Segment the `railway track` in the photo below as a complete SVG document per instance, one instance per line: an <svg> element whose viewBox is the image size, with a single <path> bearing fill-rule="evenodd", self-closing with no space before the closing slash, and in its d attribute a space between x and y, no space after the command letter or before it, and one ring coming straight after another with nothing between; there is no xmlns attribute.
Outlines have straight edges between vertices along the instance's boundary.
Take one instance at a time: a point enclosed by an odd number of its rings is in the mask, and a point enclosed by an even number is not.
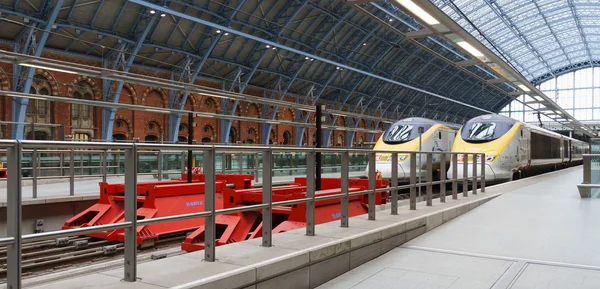
<svg viewBox="0 0 600 289"><path fill-rule="evenodd" d="M22 252L22 273L23 277L37 276L59 272L77 266L88 266L95 264L116 260L122 258L124 247L123 243L118 242L114 242L82 236L76 236L29 243L23 245ZM172 251L173 248L179 248L181 243L185 238L185 234L180 234L156 241L155 246L148 248L138 249L138 259L159 259L168 256L162 251L169 250L169 255L178 254L183 254L186 252L179 250ZM7 247L0 247L0 284L5 283L7 268Z"/></svg>

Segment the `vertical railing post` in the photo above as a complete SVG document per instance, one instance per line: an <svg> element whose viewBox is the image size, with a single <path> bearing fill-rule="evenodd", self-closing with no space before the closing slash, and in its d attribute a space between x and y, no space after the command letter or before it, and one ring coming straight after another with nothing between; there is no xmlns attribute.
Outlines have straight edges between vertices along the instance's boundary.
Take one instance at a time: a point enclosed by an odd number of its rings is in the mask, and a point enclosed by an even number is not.
<svg viewBox="0 0 600 289"><path fill-rule="evenodd" d="M226 156L225 152L222 152L221 157L221 172L224 173L225 173L226 167Z"/></svg>
<svg viewBox="0 0 600 289"><path fill-rule="evenodd" d="M75 187L74 189L75 183L75 177L74 179L75 171L75 160L74 155L75 157L74 149L71 149L70 152L70 165L69 169L70 177L70 195L72 196L74 195Z"/></svg>
<svg viewBox="0 0 600 289"><path fill-rule="evenodd" d="M216 177L216 167L215 163L216 159L216 154L214 147L211 149L207 149L203 151L203 170L205 177L205 211L212 212L210 216L205 217L205 238L204 261L213 262L215 261L216 231L216 223L215 225L216 218L215 214L216 194L216 189L215 185Z"/></svg>
<svg viewBox="0 0 600 289"><path fill-rule="evenodd" d="M472 167L473 165L472 172L472 193L473 195L477 195L478 180L477 171L477 161L479 154L473 154Z"/></svg>
<svg viewBox="0 0 600 289"><path fill-rule="evenodd" d="M341 227L349 227L349 199L348 195L349 191L349 151L344 151L341 156L341 191L342 195L341 202Z"/></svg>
<svg viewBox="0 0 600 289"><path fill-rule="evenodd" d="M64 161L65 157L64 152L61 152L60 155L60 175L63 176L64 176Z"/></svg>
<svg viewBox="0 0 600 289"><path fill-rule="evenodd" d="M481 177L481 192L484 193L485 191L485 173L486 161L486 157L485 153L482 153L481 158L481 173L480 171Z"/></svg>
<svg viewBox="0 0 600 289"><path fill-rule="evenodd" d="M368 220L375 220L375 202L376 194L375 196L376 180L376 173L375 152L370 152L368 156L369 165L368 184L368 191L369 189L368 198Z"/></svg>
<svg viewBox="0 0 600 289"><path fill-rule="evenodd" d="M22 150L20 141L16 141L13 147L7 149L7 199L7 235L14 238L14 242L7 246L7 289L21 289L21 244L22 192L22 177L21 173L22 163Z"/></svg>
<svg viewBox="0 0 600 289"><path fill-rule="evenodd" d="M181 168L181 173L185 173L186 172L185 167L186 157L185 159L186 154L185 156L185 151L182 151L181 154L180 166Z"/></svg>
<svg viewBox="0 0 600 289"><path fill-rule="evenodd" d="M454 153L451 155L452 161L452 173L453 177L452 182L452 199L457 199L458 189L458 154Z"/></svg>
<svg viewBox="0 0 600 289"><path fill-rule="evenodd" d="M417 169L416 161L417 155L415 152L411 152L410 155L410 185L411 183L410 192L410 210L416 210L416 167Z"/></svg>
<svg viewBox="0 0 600 289"><path fill-rule="evenodd" d="M82 151L80 154L80 159L79 164L80 162L80 167L79 172L80 170L80 175L84 175L84 154Z"/></svg>
<svg viewBox="0 0 600 289"><path fill-rule="evenodd" d="M468 165L469 163L468 158L468 154L466 153L464 154L463 155L463 196L466 197L468 196Z"/></svg>
<svg viewBox="0 0 600 289"><path fill-rule="evenodd" d="M119 174L120 174L120 167L121 159L121 155L120 150L116 155L116 163L117 161L116 169L116 173Z"/></svg>
<svg viewBox="0 0 600 289"><path fill-rule="evenodd" d="M124 211L125 221L132 224L124 229L124 255L125 259L124 272L124 281L135 282L137 277L137 165L138 161L137 152L137 146L134 142L130 148L125 149L125 174L124 178L125 186L125 200Z"/></svg>
<svg viewBox="0 0 600 289"><path fill-rule="evenodd" d="M244 155L241 151L240 154L238 164L239 174L242 174L243 172L243 157Z"/></svg>
<svg viewBox="0 0 600 289"><path fill-rule="evenodd" d="M591 161L592 157L589 155L583 155L583 184L591 184Z"/></svg>
<svg viewBox="0 0 600 289"><path fill-rule="evenodd" d="M446 160L447 160L445 151L440 156L440 182L441 180L440 187L440 202L442 203L446 202L446 182L447 176L446 172L447 168Z"/></svg>
<svg viewBox="0 0 600 289"><path fill-rule="evenodd" d="M391 210L391 214L393 215L397 215L398 213L398 158L398 153L396 152L392 152L391 157Z"/></svg>
<svg viewBox="0 0 600 289"><path fill-rule="evenodd" d="M157 154L158 160L158 170L157 168L158 176L158 181L161 181L162 179L163 161L163 154L161 150L159 150Z"/></svg>
<svg viewBox="0 0 600 289"><path fill-rule="evenodd" d="M262 227L262 245L265 247L272 247L272 176L273 156L271 150L264 150L263 153L263 178L262 184L263 188L262 199L262 203L269 206L263 208L262 213L263 222Z"/></svg>
<svg viewBox="0 0 600 289"><path fill-rule="evenodd" d="M108 164L108 155L107 150L103 150L102 155L102 163L103 161L102 168L102 180L103 182L107 182Z"/></svg>
<svg viewBox="0 0 600 289"><path fill-rule="evenodd" d="M256 157L254 158L255 168L255 180L258 181L260 174L259 166L260 164L259 159L259 155L260 154L256 153Z"/></svg>
<svg viewBox="0 0 600 289"><path fill-rule="evenodd" d="M38 175L38 165L39 167L38 160L39 162L38 156L37 149L33 149L32 152L32 198L37 198L37 193L38 185L37 187Z"/></svg>
<svg viewBox="0 0 600 289"><path fill-rule="evenodd" d="M426 190L426 205L428 206L432 206L433 192L432 185L433 179L432 175L433 171L432 158L432 153L427 153L426 156L426 183L427 181Z"/></svg>
<svg viewBox="0 0 600 289"><path fill-rule="evenodd" d="M306 154L306 178L307 176L306 185L306 197L312 200L306 203L306 236L315 236L315 173L315 159L316 159L314 151L311 151Z"/></svg>

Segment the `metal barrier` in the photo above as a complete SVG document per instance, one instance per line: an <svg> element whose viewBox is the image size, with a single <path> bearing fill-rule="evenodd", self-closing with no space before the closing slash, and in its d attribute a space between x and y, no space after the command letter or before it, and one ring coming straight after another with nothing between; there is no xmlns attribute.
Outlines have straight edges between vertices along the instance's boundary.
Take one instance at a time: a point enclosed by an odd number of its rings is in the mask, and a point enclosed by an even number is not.
<svg viewBox="0 0 600 289"><path fill-rule="evenodd" d="M204 261L215 261L216 232L215 217L218 215L262 209L262 245L266 247L272 246L272 233L273 228L272 211L273 206L291 205L306 203L306 234L312 237L315 233L315 202L322 200L341 199L341 227L349 227L348 211L349 196L368 194L368 220L376 220L376 200L374 195L378 192L391 191L391 214L398 214L398 190L403 189L410 189L410 210L416 210L416 188L426 186L426 205L431 207L433 200L433 185L444 187L440 202L445 202L445 184L452 182L452 198L457 199L457 183L461 181L467 186L469 179L473 185L473 194L477 194L477 183L480 183L481 192L485 191L485 154L464 153L463 178L458 179L456 174L458 170L457 153L431 152L406 152L368 151L357 149L324 148L320 149L309 148L242 146L144 144L131 143L55 142L31 141L0 141L0 148L7 148L8 166L7 238L0 238L0 245L7 245L7 289L21 289L21 255L22 243L53 239L59 237L71 236L117 229L124 229L124 281L136 282L137 270L136 229L138 225L145 225L197 218L205 218L205 240ZM125 220L121 223L32 234L21 235L21 214L22 186L21 163L24 150L33 149L61 149L82 148L99 150L116 149L124 151L125 181ZM205 178L205 211L195 213L156 218L137 220L137 178L138 154L143 150L169 150L194 151L202 153ZM300 153L306 155L307 171L307 191L306 198L272 203L272 194L263 192L262 204L217 210L215 204L216 154L228 151L244 151L262 155L263 191L270 192L272 188L273 153L288 152ZM317 152L325 154L341 154L341 194L315 197L315 161ZM354 154L366 154L368 158L369 172L369 182L367 190L349 193L348 185L349 173L349 157ZM389 188L376 189L376 153L391 154L392 178ZM398 154L410 154L410 184L400 186L398 180ZM416 183L416 155L425 155L427 159L425 168L427 183ZM442 162L440 181L432 181L433 155L441 155ZM454 179L448 180L446 176L446 156L451 156ZM472 177L468 177L468 155L473 158ZM477 176L477 167L479 163L481 176ZM463 196L468 197L467 189L465 185Z"/></svg>
<svg viewBox="0 0 600 289"><path fill-rule="evenodd" d="M22 180L31 181L32 189L32 198L37 198L39 181L44 180L57 180L68 179L70 196L75 196L75 180L81 179L99 178L105 183L109 177L124 177L124 167L123 152L107 149L103 150L77 149L72 147L65 150L43 148L27 149L22 150L25 156L22 160ZM145 160L139 160L137 174L142 175L155 176L158 180L162 180L165 174L179 174L185 172L187 152L141 151L137 154L146 156ZM259 158L260 154L239 152L223 152L218 154L221 158L221 169L216 169L222 173L249 173L254 175L257 182L262 175ZM292 163L290 167L273 167L273 175L290 176L305 174L306 168L297 163ZM322 169L336 172L342 169L340 165L326 165ZM362 171L366 168L366 164L350 166L351 171ZM0 161L6 161L6 150L0 149ZM155 167L156 171L140 169L141 165ZM225 161L232 158L238 158L237 162ZM168 163L164 160L170 157L175 159ZM278 154L278 157L290 156L286 154ZM43 156L55 160L42 160ZM0 178L0 183L8 180L4 178ZM132 143L118 143L130 145Z"/></svg>

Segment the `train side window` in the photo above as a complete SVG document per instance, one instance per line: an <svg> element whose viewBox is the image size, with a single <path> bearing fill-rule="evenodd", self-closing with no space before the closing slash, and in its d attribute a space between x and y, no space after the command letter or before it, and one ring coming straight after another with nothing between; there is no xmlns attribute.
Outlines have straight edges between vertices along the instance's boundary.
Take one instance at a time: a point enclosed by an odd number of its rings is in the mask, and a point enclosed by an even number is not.
<svg viewBox="0 0 600 289"><path fill-rule="evenodd" d="M521 137L523 137L523 130L520 131Z"/></svg>
<svg viewBox="0 0 600 289"><path fill-rule="evenodd" d="M442 131L438 132L438 135L439 139L442 139L442 132L440 132Z"/></svg>

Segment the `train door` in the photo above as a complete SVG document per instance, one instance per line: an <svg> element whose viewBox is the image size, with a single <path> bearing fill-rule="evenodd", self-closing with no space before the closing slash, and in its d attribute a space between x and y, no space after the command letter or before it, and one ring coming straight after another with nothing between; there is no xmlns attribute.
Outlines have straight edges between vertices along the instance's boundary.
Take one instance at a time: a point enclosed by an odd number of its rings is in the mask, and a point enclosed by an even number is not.
<svg viewBox="0 0 600 289"><path fill-rule="evenodd" d="M526 127L522 127L521 130L519 140L519 165L523 166L527 166L530 165L531 159L531 131Z"/></svg>
<svg viewBox="0 0 600 289"><path fill-rule="evenodd" d="M572 162L573 157L572 142L571 140L568 140L568 147L564 149L568 149L569 153L568 154L568 161L571 162Z"/></svg>
<svg viewBox="0 0 600 289"><path fill-rule="evenodd" d="M447 131L446 132L447 139L443 141L447 146L447 150L445 151L450 152L452 149L453 145L456 135L455 137L456 132L451 130Z"/></svg>

